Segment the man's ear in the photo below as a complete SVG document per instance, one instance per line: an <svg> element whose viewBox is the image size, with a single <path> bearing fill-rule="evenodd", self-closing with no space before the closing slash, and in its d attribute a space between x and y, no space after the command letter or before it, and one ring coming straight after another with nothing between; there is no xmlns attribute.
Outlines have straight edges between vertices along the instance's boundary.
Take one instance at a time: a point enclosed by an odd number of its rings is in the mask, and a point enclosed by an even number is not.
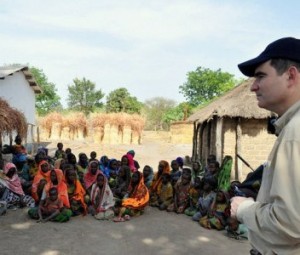
<svg viewBox="0 0 300 255"><path fill-rule="evenodd" d="M288 70L287 71L288 85L289 87L293 86L297 83L300 78L300 74L298 70L295 66L290 66Z"/></svg>

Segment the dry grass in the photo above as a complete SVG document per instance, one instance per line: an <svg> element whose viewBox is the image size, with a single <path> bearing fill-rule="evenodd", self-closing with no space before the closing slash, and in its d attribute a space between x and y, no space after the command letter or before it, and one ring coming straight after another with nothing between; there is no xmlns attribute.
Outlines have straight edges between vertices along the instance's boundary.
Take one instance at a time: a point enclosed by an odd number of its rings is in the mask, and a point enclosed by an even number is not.
<svg viewBox="0 0 300 255"><path fill-rule="evenodd" d="M27 134L27 122L25 117L24 114L17 110L11 107L10 106L5 100L0 98L0 134L11 134L15 131L23 138L25 138Z"/></svg>
<svg viewBox="0 0 300 255"><path fill-rule="evenodd" d="M118 132L121 137L125 126L129 127L136 136L141 136L143 130L145 125L145 119L138 114L132 115L124 113L112 113L108 114L104 113L92 113L88 119L83 113L78 112L74 112L66 115L62 115L56 112L45 116L45 117L39 119L40 126L50 134L51 134L51 129L53 129L53 123L61 123L61 129L69 128L69 136L64 133L64 137L70 137L72 141L72 139L81 131L85 137L89 134L95 134L95 130L97 130L96 133L100 130L105 130L103 126L107 125L111 127L117 127ZM102 140L104 136L109 137L109 134L101 134ZM110 132L111 128L106 131Z"/></svg>

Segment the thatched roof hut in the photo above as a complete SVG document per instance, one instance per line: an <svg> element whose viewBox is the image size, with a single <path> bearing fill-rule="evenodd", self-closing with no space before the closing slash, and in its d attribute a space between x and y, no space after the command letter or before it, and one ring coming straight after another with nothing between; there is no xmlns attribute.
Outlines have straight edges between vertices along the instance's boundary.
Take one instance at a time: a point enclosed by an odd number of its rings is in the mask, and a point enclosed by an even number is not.
<svg viewBox="0 0 300 255"><path fill-rule="evenodd" d="M193 152L192 158L200 160L204 163L209 154L215 154L220 163L226 154L233 157L234 161L234 174L232 174L233 179L244 179L247 171L242 172L243 163L236 159L238 154L244 157L254 168L266 160L275 139L273 135L268 134L267 129L267 121L273 114L269 111L258 107L255 93L250 92L250 86L254 80L249 79L201 109L189 117L188 121L194 121Z"/></svg>
<svg viewBox="0 0 300 255"><path fill-rule="evenodd" d="M239 85L230 91L226 93L222 96L213 101L208 105L195 113L188 118L189 121L195 121L198 123L211 120L214 116L223 117L229 117L231 118L235 117L239 117L251 119L251 118L260 119L265 119L271 116L271 112L264 109L258 107L257 102L256 95L250 91L250 86L254 79L250 79L245 82Z"/></svg>
<svg viewBox="0 0 300 255"><path fill-rule="evenodd" d="M19 134L22 138L25 138L27 134L27 123L24 114L17 110L11 107L10 106L4 99L0 98L0 143L2 135L11 135L15 132Z"/></svg>

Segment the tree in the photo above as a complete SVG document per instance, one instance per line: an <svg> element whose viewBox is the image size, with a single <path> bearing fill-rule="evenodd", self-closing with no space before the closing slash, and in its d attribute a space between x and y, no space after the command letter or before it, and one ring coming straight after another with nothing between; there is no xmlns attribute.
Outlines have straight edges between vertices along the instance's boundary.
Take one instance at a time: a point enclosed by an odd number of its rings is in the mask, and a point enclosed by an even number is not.
<svg viewBox="0 0 300 255"><path fill-rule="evenodd" d="M227 72L223 72L219 69L214 71L207 68L199 67L194 71L187 73L187 82L180 86L180 91L191 105L195 107L208 101L220 95L234 87L237 83L233 75Z"/></svg>
<svg viewBox="0 0 300 255"><path fill-rule="evenodd" d="M119 88L109 93L107 97L106 104L106 112L110 113L111 112L125 112L130 114L134 113L138 113L138 115L141 111L142 104L138 101L136 97L131 96L127 89L125 88Z"/></svg>
<svg viewBox="0 0 300 255"><path fill-rule="evenodd" d="M68 105L70 109L77 110L82 112L86 115L90 114L89 113L94 111L94 109L98 107L98 108L103 106L104 105L100 102L104 95L101 90L95 90L95 84L89 80L88 80L84 78L81 80L77 78L76 77L73 81L74 84L68 86L69 95L68 98Z"/></svg>
<svg viewBox="0 0 300 255"><path fill-rule="evenodd" d="M145 111L147 119L147 124L148 128L156 130L158 129L160 130L167 129L169 126L165 119L164 118L165 114L176 106L176 102L174 100L168 99L161 97L156 97L145 101Z"/></svg>
<svg viewBox="0 0 300 255"><path fill-rule="evenodd" d="M42 70L35 67L30 67L29 69L37 83L41 88L42 89L42 93L36 96L36 109L39 115L44 115L52 111L62 110L62 106L60 102L60 98L58 94L57 95L57 90L54 83L49 82L47 77Z"/></svg>
<svg viewBox="0 0 300 255"><path fill-rule="evenodd" d="M175 107L168 110L168 112L167 110L163 116L163 121L169 125L170 125L171 122L178 121L184 121L190 116L192 112L192 108L190 104L186 102L182 102L184 103L181 103Z"/></svg>

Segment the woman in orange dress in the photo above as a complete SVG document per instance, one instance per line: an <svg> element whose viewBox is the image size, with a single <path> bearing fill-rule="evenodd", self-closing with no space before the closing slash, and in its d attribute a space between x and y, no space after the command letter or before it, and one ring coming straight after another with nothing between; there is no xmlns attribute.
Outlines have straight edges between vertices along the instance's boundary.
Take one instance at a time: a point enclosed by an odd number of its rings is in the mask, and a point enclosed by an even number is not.
<svg viewBox="0 0 300 255"><path fill-rule="evenodd" d="M155 174L153 179L149 190L150 192L150 205L155 204L157 204L158 196L158 192L160 184L161 186L162 180L162 175L165 173L170 173L170 166L168 162L164 160L159 161L158 170Z"/></svg>
<svg viewBox="0 0 300 255"><path fill-rule="evenodd" d="M34 178L32 186L32 196L37 204L38 204L40 200L45 186L50 180L50 167L49 163L45 160L42 160L39 164L37 173Z"/></svg>
<svg viewBox="0 0 300 255"><path fill-rule="evenodd" d="M130 217L134 216L138 216L142 214L143 214L144 208L148 205L149 201L149 192L146 186L145 186L142 173L138 171L135 171L132 176L130 184L128 190L128 195L123 199L121 207L118 213L118 217L113 220L116 222L122 222L130 219Z"/></svg>

